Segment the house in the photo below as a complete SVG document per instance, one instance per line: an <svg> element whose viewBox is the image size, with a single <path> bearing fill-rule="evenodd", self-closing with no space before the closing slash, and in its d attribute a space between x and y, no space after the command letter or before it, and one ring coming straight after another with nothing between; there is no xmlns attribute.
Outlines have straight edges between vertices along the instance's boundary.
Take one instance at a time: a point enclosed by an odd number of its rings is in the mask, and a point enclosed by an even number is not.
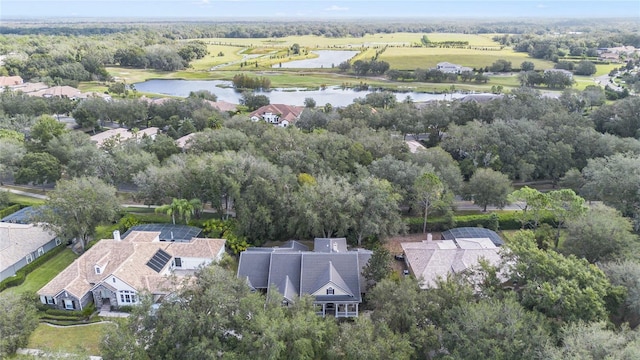
<svg viewBox="0 0 640 360"><path fill-rule="evenodd" d="M424 289L434 287L438 278L445 279L448 274L461 273L478 265L481 259L484 259L494 266L500 262L499 247L502 243L498 235L488 229L476 228L459 228L463 230L447 234L443 234L444 240L425 240L421 242L412 242L400 243L404 253L404 258L410 271L420 282L420 287ZM479 229L475 232L471 229Z"/></svg>
<svg viewBox="0 0 640 360"><path fill-rule="evenodd" d="M123 128L112 129L93 135L90 139L95 142L98 147L102 147L104 143L108 140L114 140L117 144L133 138L141 139L147 136L154 139L159 132L159 128L155 127L148 127L150 128L143 129L136 132Z"/></svg>
<svg viewBox="0 0 640 360"><path fill-rule="evenodd" d="M279 104L270 104L260 108L249 114L249 117L254 121L264 120L268 123L283 127L288 127L298 120L304 108L303 106L298 106Z"/></svg>
<svg viewBox="0 0 640 360"><path fill-rule="evenodd" d="M0 88L2 88L14 86L23 84L23 79L19 76L0 76Z"/></svg>
<svg viewBox="0 0 640 360"><path fill-rule="evenodd" d="M184 150L189 148L191 144L191 139L197 134L195 133L191 133L176 139L176 143L179 148Z"/></svg>
<svg viewBox="0 0 640 360"><path fill-rule="evenodd" d="M463 66L447 62L441 62L437 64L436 69L444 73L452 73L459 74L465 71L473 71L473 69L468 67L463 67Z"/></svg>
<svg viewBox="0 0 640 360"><path fill-rule="evenodd" d="M58 97L72 99L77 99L82 97L81 91L75 88L68 86L56 86L26 93L31 96L48 98L53 97Z"/></svg>
<svg viewBox="0 0 640 360"><path fill-rule="evenodd" d="M238 277L245 280L251 288L267 292L270 287L274 287L283 296L285 305L295 302L301 295L312 295L319 316L332 315L336 317L358 317L358 305L362 302L362 295L365 291L365 281L362 275L362 270L372 255L372 251L360 249L348 251L345 238L317 238L314 242L314 251L308 251L307 247L295 241L291 241L281 247L267 248L250 248L240 254Z"/></svg>
<svg viewBox="0 0 640 360"><path fill-rule="evenodd" d="M212 107L221 112L224 112L232 114L237 112L237 104L232 103L221 100L217 101L213 102L215 101L206 100L206 102L210 104Z"/></svg>
<svg viewBox="0 0 640 360"><path fill-rule="evenodd" d="M29 93L41 90L46 89L49 87L47 84L40 82L33 83L29 82L27 83L23 83L13 86L9 86L10 89L14 91L19 91L25 93Z"/></svg>
<svg viewBox="0 0 640 360"><path fill-rule="evenodd" d="M118 231L114 231L114 239L105 239L98 242L42 288L38 292L41 302L60 309L81 310L93 301L98 308L136 305L140 300L140 292L150 293L156 302L178 289L182 280L191 275L199 268L221 259L225 249L225 239L194 238L187 242L161 241L160 232L142 231L132 231L121 237Z"/></svg>
<svg viewBox="0 0 640 360"><path fill-rule="evenodd" d="M17 271L54 248L61 245L62 241L53 233L36 224L30 223L30 215L33 211L31 207L27 207L16 212L0 220L0 281L15 275Z"/></svg>
<svg viewBox="0 0 640 360"><path fill-rule="evenodd" d="M546 74L551 72L560 73L564 75L570 79L573 79L573 74L571 71L563 69L548 69L544 70L545 75Z"/></svg>

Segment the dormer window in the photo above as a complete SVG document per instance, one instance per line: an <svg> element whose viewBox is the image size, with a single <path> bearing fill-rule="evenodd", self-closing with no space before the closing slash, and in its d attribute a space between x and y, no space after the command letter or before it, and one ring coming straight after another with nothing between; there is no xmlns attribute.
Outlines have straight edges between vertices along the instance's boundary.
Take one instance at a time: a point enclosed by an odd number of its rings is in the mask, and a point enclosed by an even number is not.
<svg viewBox="0 0 640 360"><path fill-rule="evenodd" d="M95 273L97 274L101 274L102 272L101 267L96 265L94 268L95 269Z"/></svg>
<svg viewBox="0 0 640 360"><path fill-rule="evenodd" d="M182 267L182 262L181 258L177 257L173 259L175 260L174 261L175 267L180 268Z"/></svg>
<svg viewBox="0 0 640 360"><path fill-rule="evenodd" d="M334 289L331 287L330 287L326 289L326 294L329 295L334 295Z"/></svg>

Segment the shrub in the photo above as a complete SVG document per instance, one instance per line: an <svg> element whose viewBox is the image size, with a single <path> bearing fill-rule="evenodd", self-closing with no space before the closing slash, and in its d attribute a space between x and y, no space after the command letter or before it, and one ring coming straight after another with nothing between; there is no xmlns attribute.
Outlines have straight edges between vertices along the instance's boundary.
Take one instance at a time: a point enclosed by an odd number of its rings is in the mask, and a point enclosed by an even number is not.
<svg viewBox="0 0 640 360"><path fill-rule="evenodd" d="M19 204L15 204L10 206L9 206L1 210L0 211L0 218L3 218L7 216L16 212L21 209L21 205Z"/></svg>
<svg viewBox="0 0 640 360"><path fill-rule="evenodd" d="M429 230L439 232L448 230L455 227L481 227L489 229L495 229L496 227L501 230L516 230L521 229L521 223L516 212L505 212L498 213L471 215L454 216L453 222L445 217L435 217L428 219L428 224L427 226ZM423 217L411 217L404 219L406 225L409 233L418 233L422 231ZM540 224L549 224L554 226L553 218L550 216L545 216L540 220Z"/></svg>
<svg viewBox="0 0 640 360"><path fill-rule="evenodd" d="M59 253L65 249L65 246L59 245L48 252L39 257L24 267L17 271L15 276L8 278L0 282L0 292L7 288L21 285L25 280L27 274L28 274Z"/></svg>

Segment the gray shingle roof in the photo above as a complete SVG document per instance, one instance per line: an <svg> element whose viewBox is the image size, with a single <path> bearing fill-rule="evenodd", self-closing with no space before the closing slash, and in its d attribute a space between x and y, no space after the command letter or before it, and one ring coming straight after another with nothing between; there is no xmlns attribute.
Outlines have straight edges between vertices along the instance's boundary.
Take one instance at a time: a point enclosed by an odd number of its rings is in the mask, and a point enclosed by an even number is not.
<svg viewBox="0 0 640 360"><path fill-rule="evenodd" d="M257 289L263 289L268 287L269 268L271 253L269 252L245 251L241 253L238 270L238 277L243 278L248 278L251 285Z"/></svg>
<svg viewBox="0 0 640 360"><path fill-rule="evenodd" d="M364 279L361 273L372 254L369 250L359 249L355 251L347 251L345 239L317 239L316 244L324 245L333 250L332 240L337 243L340 250L336 252L321 252L295 251L296 248L307 248L300 244L291 243L289 247L267 248L251 248L241 253L237 276L246 280L254 289L266 289L270 286L274 286L287 300L292 301L302 294L312 294L328 284L341 289L334 295L319 295L315 299L333 299L333 301L348 301L361 302L361 294L365 288ZM338 295L344 292L348 295Z"/></svg>
<svg viewBox="0 0 640 360"><path fill-rule="evenodd" d="M330 265L334 268L335 272L341 275L341 286L347 286L344 290L353 294L354 300L360 301L360 283L359 278L361 269L359 266L357 252L335 253L313 253L309 252L304 254L302 259L301 280L301 293L306 294L312 294L322 285L318 285L321 281L326 280L327 269Z"/></svg>

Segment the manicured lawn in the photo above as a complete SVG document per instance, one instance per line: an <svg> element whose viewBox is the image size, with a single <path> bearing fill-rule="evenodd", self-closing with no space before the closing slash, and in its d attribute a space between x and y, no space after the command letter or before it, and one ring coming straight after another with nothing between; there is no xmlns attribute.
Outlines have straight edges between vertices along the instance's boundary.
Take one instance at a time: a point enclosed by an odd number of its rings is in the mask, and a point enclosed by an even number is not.
<svg viewBox="0 0 640 360"><path fill-rule="evenodd" d="M54 257L27 275L25 282L19 286L6 289L5 292L19 294L27 292L35 292L41 288L74 261L78 257L69 249L65 249Z"/></svg>
<svg viewBox="0 0 640 360"><path fill-rule="evenodd" d="M109 323L90 324L88 325L64 327L53 327L46 324L40 324L30 337L27 348L32 348L41 349L46 351L92 355L100 355L99 344L106 328L116 325Z"/></svg>

